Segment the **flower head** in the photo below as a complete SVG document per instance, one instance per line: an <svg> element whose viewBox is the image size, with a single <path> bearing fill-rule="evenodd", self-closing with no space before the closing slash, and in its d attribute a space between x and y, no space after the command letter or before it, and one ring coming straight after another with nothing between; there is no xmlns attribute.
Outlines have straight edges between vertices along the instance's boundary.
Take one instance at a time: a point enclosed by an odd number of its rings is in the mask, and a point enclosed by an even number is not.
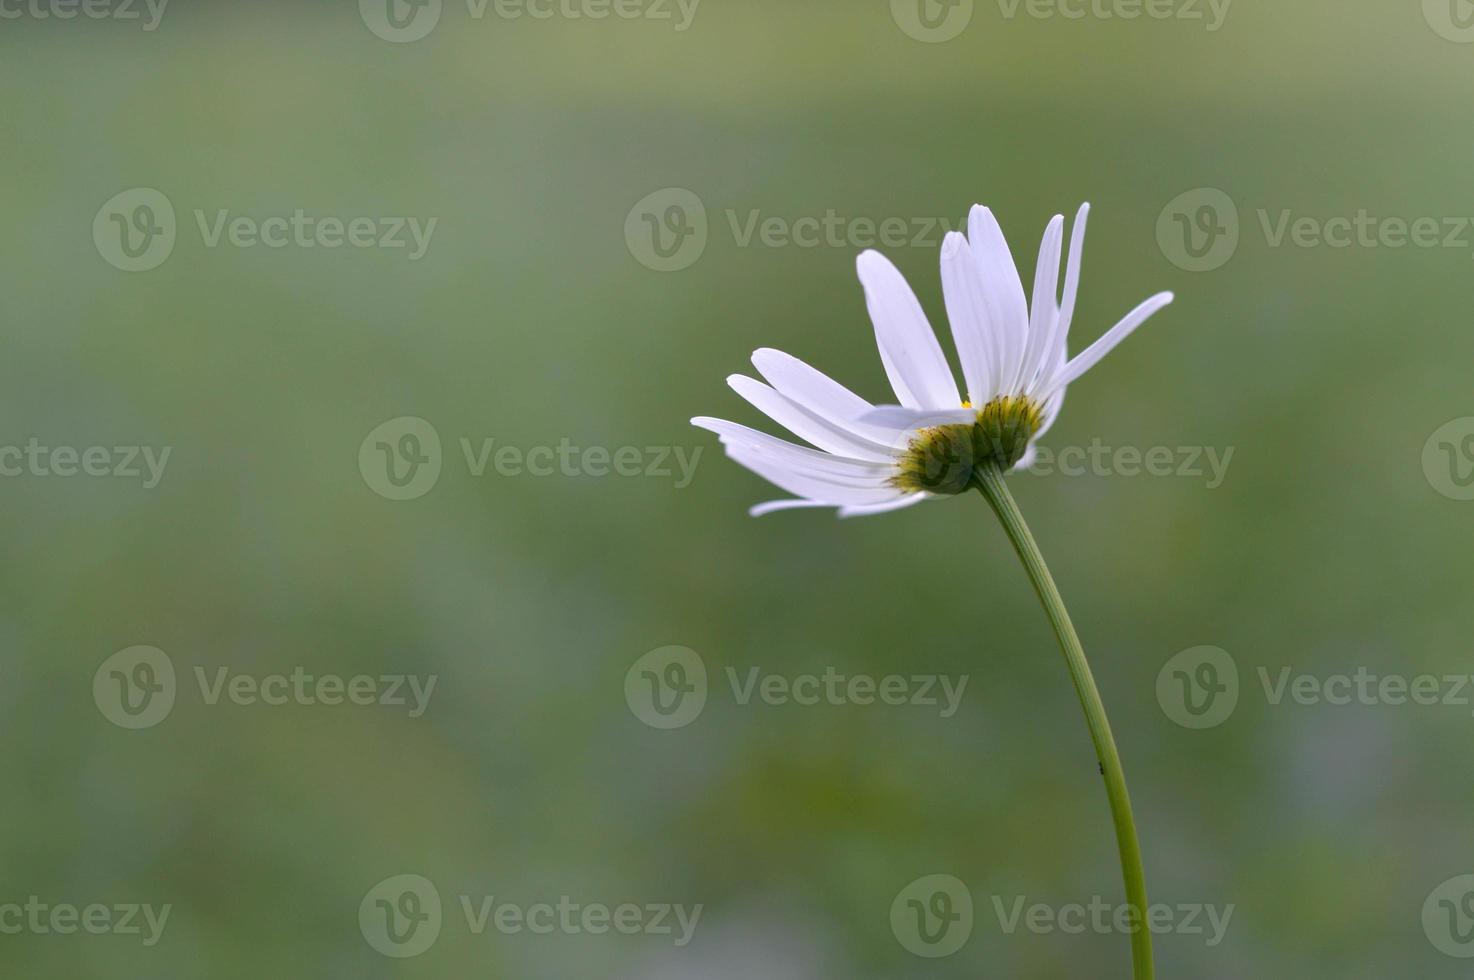
<svg viewBox="0 0 1474 980"><path fill-rule="evenodd" d="M1065 220L1057 214L1044 231L1030 303L999 225L989 208L972 208L967 235L949 232L940 251L944 301L967 388L962 398L950 365L915 295L894 265L876 251L863 252L857 262L883 365L899 404L875 406L796 358L772 349L758 349L752 361L767 383L736 374L727 380L738 394L814 448L797 445L732 422L701 416L690 421L717 434L733 459L796 497L752 507L753 516L796 507L836 507L841 517L881 513L968 489L976 466L994 464L1004 470L1032 464L1036 440L1049 430L1059 413L1067 386L1091 368L1150 316L1173 300L1163 292L1144 302L1073 358L1067 357L1067 341L1078 289L1088 204L1081 207L1073 224L1062 297L1057 288Z"/></svg>

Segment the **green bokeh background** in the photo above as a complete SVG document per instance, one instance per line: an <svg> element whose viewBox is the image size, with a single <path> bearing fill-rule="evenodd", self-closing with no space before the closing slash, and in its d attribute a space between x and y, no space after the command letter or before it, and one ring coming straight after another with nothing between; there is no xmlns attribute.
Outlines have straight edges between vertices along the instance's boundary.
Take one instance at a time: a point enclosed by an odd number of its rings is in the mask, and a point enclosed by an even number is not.
<svg viewBox="0 0 1474 980"><path fill-rule="evenodd" d="M1001 933L989 895L1060 904L1121 895L1109 814L1074 694L1037 603L987 507L975 496L854 522L811 511L750 520L744 508L775 495L686 420L702 413L761 423L722 382L763 345L800 355L876 401L886 390L853 266L858 247L739 247L727 216L961 217L975 200L995 207L1028 276L1048 216L1093 202L1075 348L1158 288L1179 299L1074 388L1050 446L1234 447L1228 477L1020 476L1013 481L1090 652L1128 767L1154 900L1236 906L1226 938L1159 937L1160 977L1467 978L1424 934L1422 904L1439 882L1474 870L1469 706L1270 705L1256 673L1470 673L1470 504L1441 496L1423 468L1424 442L1447 420L1474 415L1473 248L1274 247L1258 216L1473 216L1474 46L1441 37L1417 2L1234 2L1224 22L1009 17L982 0L961 36L933 45L908 37L883 1L704 0L686 31L665 20L476 18L454 0L426 39L397 45L373 35L352 2L220 4L175 0L154 32L133 20L0 20L5 159L0 185L0 445L173 447L164 479L3 477L0 902L172 904L159 944L119 935L0 935L0 971L15 977L449 977L852 978L1129 976L1123 936ZM703 904L695 939L681 949L662 936L472 935L457 906L461 894L503 900ZM205 248L193 212L281 215L438 217L430 250ZM436 674L430 709L207 704L193 673L225 666L246 674ZM740 672L969 675L962 709L737 704L724 676ZM695 479L470 475L459 439L516 446L703 447ZM938 872L966 881L978 910L971 941L947 960L916 959L891 935L890 903L909 881ZM358 904L377 881L407 872L432 879L447 906L439 942L413 960L381 957L359 933ZM138 643L161 648L179 670L179 701L164 723L138 732L111 725L93 701L92 677L107 656ZM134 186L160 189L178 210L178 244L162 267L130 275L103 261L90 230L102 203ZM675 732L645 726L625 703L625 672L647 651L675 643L699 652L713 680L702 717ZM385 500L359 475L358 446L377 424L404 415L428 419L445 445L439 483L415 501ZM1238 710L1216 729L1183 729L1157 703L1157 673L1176 652L1206 643L1230 652L1244 682ZM1238 204L1242 237L1231 262L1203 274L1180 270L1157 244L1158 215L1183 191L1218 187ZM625 217L644 195L672 186L695 192L711 218L705 253L679 272L652 272L626 247ZM888 251L942 325L936 240Z"/></svg>

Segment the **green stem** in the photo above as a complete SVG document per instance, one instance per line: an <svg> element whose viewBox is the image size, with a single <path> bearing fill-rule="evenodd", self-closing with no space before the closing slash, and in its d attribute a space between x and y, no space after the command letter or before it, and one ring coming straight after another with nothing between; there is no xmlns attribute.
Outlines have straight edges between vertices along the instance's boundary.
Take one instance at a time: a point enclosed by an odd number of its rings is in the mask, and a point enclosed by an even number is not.
<svg viewBox="0 0 1474 980"><path fill-rule="evenodd" d="M1140 850L1123 768L1101 698L1081 645L1063 601L1033 537L996 463L990 462L976 468L974 483L991 505L1022 562L1057 637L1083 709L1105 781L1116 834L1128 903L1132 908L1132 948L1135 980L1152 980L1154 973L1150 930L1144 926L1147 898Z"/></svg>

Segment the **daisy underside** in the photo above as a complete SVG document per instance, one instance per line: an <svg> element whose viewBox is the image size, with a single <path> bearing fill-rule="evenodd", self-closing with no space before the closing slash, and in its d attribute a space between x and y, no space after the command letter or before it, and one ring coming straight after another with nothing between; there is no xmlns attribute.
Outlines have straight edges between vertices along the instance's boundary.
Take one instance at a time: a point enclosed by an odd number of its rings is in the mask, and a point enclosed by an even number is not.
<svg viewBox="0 0 1474 980"><path fill-rule="evenodd" d="M1036 456L1036 444L1058 417L1067 386L1091 368L1149 317L1172 301L1171 293L1160 293L1142 303L1073 358L1067 356L1068 334L1076 303L1088 205L1083 205L1072 226L1062 296L1057 290L1065 220L1057 214L1044 231L1030 303L1000 226L989 208L974 206L966 234L949 232L941 249L941 275L946 311L967 387L964 399L936 336L912 289L891 262L876 251L864 251L856 261L883 365L897 400L893 405L874 405L799 359L773 349L758 349L751 358L762 380L734 374L727 381L738 394L809 446L799 445L737 423L709 417L695 417L691 423L717 433L729 457L795 497L756 505L750 512L755 516L792 508L834 507L842 517L878 514L965 491L973 485L978 467L1027 468Z"/></svg>

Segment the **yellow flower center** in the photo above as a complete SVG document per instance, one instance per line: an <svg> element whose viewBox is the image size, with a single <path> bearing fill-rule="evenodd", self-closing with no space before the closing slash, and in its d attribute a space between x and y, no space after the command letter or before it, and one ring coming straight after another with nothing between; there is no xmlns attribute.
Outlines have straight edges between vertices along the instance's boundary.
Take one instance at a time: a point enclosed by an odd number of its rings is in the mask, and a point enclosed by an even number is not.
<svg viewBox="0 0 1474 980"><path fill-rule="evenodd" d="M976 467L992 462L1006 472L1021 458L1043 421L1043 406L1028 397L1011 395L993 399L980 409L974 422L944 425L920 430L901 459L893 484L908 492L924 491L936 494L959 494L970 488Z"/></svg>

